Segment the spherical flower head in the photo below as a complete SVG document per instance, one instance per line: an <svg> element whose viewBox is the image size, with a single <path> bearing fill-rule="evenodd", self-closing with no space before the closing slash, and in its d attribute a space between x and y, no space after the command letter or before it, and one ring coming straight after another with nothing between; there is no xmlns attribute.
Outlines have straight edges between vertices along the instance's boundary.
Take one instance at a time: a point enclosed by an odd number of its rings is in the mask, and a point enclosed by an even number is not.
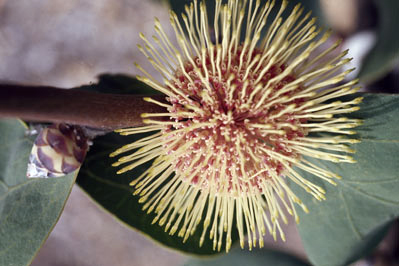
<svg viewBox="0 0 399 266"><path fill-rule="evenodd" d="M287 0L275 8L275 1L270 1L263 5L258 1L229 1L224 5L218 0L215 5L214 23L210 25L205 4L194 1L182 16L182 21L171 11L170 22L175 31L178 47L174 46L165 33L159 20L155 19L155 30L157 34L151 41L141 34L145 46L138 45L141 51L164 78L163 82L158 81L137 64L144 75L137 78L166 95L166 101L162 102L149 98L145 100L164 107L166 113L148 113L142 115L147 126L117 130L124 135L153 132L149 135L114 152L111 156L133 151L116 162L114 166L128 164L117 173L123 173L151 160L153 165L131 183L148 213L155 212L156 216L153 222L165 227L170 234L178 233L185 242L202 221L202 235L199 245L203 243L209 232L214 248L220 250L224 240L227 252L232 244L231 231L237 230L243 248L246 233L250 249L258 244L263 247L263 237L268 230L275 239L278 232L285 239L280 223L287 223L287 213L299 220L294 204L300 205L306 213L308 209L293 192L287 182L288 178L319 200L325 199L323 189L301 176L297 168L335 185L334 179L340 177L310 161L308 157L340 163L354 163L353 159L346 154L354 152L346 145L358 141L345 137L355 133L348 129L359 125L362 121L342 117L346 113L356 111L360 98L342 102L332 99L357 92L357 88L353 88L357 81L341 83L349 71L341 73L340 69L350 59L344 59L346 52L339 54L333 52L338 46L338 42L320 52L316 52L329 39L330 32L321 33L314 25L316 19L310 19L310 13L303 15L303 8L297 4L285 21L281 16L287 6ZM274 8L278 10L274 18L270 14Z"/></svg>

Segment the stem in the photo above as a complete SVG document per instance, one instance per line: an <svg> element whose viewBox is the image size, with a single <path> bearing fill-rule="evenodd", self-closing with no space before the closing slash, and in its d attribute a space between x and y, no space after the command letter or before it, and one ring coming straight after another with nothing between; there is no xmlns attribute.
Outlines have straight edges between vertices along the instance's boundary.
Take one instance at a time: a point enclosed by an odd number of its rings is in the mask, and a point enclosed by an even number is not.
<svg viewBox="0 0 399 266"><path fill-rule="evenodd" d="M99 129L110 130L126 127L139 126L143 124L140 115L142 113L165 112L164 108L154 104L144 101L142 96L132 95L108 94L75 90L62 89L51 87L7 85L0 85L0 118L12 117L29 121L42 122L65 123L90 127ZM164 101L164 96L151 97L160 101Z"/></svg>

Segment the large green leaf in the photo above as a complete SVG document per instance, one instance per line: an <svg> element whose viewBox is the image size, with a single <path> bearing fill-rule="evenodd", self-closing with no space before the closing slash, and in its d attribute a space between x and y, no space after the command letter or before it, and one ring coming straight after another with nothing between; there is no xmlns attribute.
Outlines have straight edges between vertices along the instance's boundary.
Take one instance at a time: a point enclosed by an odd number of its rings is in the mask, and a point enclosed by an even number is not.
<svg viewBox="0 0 399 266"><path fill-rule="evenodd" d="M98 76L98 82L93 84L85 85L73 89L75 89L96 92L102 93L125 94L137 94L148 95L161 94L155 90L151 87L133 77L123 74L102 74Z"/></svg>
<svg viewBox="0 0 399 266"><path fill-rule="evenodd" d="M256 249L252 251L237 249L239 248L235 248L227 254L213 258L201 259L192 259L183 264L185 266L308 266L310 265L297 258L291 255L281 252L272 250L264 249Z"/></svg>
<svg viewBox="0 0 399 266"><path fill-rule="evenodd" d="M290 0L287 9L289 12L296 4L300 3L305 7L305 11L311 11L315 13L316 14L320 14L321 10L320 9L320 5L319 0ZM176 14L180 15L180 14L185 12L185 5L189 5L194 1L192 0L166 0L164 1L169 3L170 7ZM209 13L209 14L214 14L214 11L215 1L206 1L207 6ZM277 0L275 5L275 9L279 8L282 2L282 0ZM261 0L261 5L265 5L268 0ZM224 0L223 3L227 3L227 0ZM286 15L290 14L287 11L285 15ZM209 18L212 19L212 16L210 15ZM201 2L200 0L197 2Z"/></svg>
<svg viewBox="0 0 399 266"><path fill-rule="evenodd" d="M363 65L360 71L359 76L363 82L368 83L374 81L382 76L392 69L399 59L399 36L398 32L399 22L399 1L395 0L374 0L375 3L378 9L379 24L377 30L377 42L375 46L364 60Z"/></svg>
<svg viewBox="0 0 399 266"><path fill-rule="evenodd" d="M356 129L362 142L353 146L357 152L354 157L358 162L354 164L336 164L322 161L312 160L315 164L343 176L336 187L322 182L304 174L309 179L325 188L327 200L322 202L316 201L300 188L292 186L296 193L308 206L310 213L300 215L299 231L306 251L311 261L316 265L324 266L345 265L364 255L374 247L384 235L386 231L385 225L399 215L399 137L398 133L399 119L399 95L364 94L365 97L360 111L353 113L353 117L365 119L365 124Z"/></svg>
<svg viewBox="0 0 399 266"><path fill-rule="evenodd" d="M286 9L282 15L283 18L287 18L290 14L295 5L299 3L304 7L304 13L305 15L308 11L312 11L312 15L318 18L316 24L321 25L326 25L320 6L319 0L290 0ZM170 9L172 10L179 16L183 13L185 13L185 6L187 5L189 6L194 0L164 0L169 3ZM208 17L211 26L213 24L215 9L215 1L205 1L207 7ZM268 19L267 24L269 26L276 16L281 5L283 1L281 0L275 1L275 6L270 14ZM265 5L268 0L261 0L261 6ZM243 31L242 33L241 38L244 39L245 35ZM222 2L224 3L228 2L226 0ZM244 20L245 22L247 18L245 16ZM197 1L201 3L201 0ZM182 26L184 23L182 20Z"/></svg>
<svg viewBox="0 0 399 266"><path fill-rule="evenodd" d="M90 150L78 176L77 182L95 201L130 228L136 229L157 241L167 246L181 251L200 255L203 254L212 254L216 253L212 247L212 241L205 241L203 246L199 248L199 242L202 230L200 225L195 234L189 237L186 243L183 243L181 238L176 235L172 236L165 232L163 227L151 223L155 216L154 214L148 214L142 210L143 205L139 203L139 197L132 195L134 189L128 185L134 178L139 176L143 172L151 165L147 163L125 174L117 175L115 168L111 167L111 163L115 162L115 158L110 158L109 154L125 144L133 142L141 136L135 136L131 137L121 136L115 133L111 133L105 136L97 138L93 146ZM233 242L239 237L236 235L232 235Z"/></svg>
<svg viewBox="0 0 399 266"><path fill-rule="evenodd" d="M0 120L0 232L0 265L27 265L31 262L57 221L63 209L72 187L75 178L74 173L61 178L28 180L26 174L28 159L32 146L34 138L25 135L26 128L19 120Z"/></svg>

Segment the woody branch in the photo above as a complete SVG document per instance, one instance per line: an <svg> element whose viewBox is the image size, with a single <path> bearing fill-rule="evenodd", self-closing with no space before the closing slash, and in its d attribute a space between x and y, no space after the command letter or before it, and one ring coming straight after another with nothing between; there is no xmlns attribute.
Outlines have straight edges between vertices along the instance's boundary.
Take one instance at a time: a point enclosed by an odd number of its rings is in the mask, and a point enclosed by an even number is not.
<svg viewBox="0 0 399 266"><path fill-rule="evenodd" d="M65 123L76 125L86 126L99 129L110 130L126 127L132 127L142 125L141 113L162 112L166 111L161 107L144 101L142 96L132 95L108 94L75 90L69 90L52 87L40 86L0 85L0 118L19 118L27 121L42 122ZM162 101L162 96L155 96L154 98Z"/></svg>

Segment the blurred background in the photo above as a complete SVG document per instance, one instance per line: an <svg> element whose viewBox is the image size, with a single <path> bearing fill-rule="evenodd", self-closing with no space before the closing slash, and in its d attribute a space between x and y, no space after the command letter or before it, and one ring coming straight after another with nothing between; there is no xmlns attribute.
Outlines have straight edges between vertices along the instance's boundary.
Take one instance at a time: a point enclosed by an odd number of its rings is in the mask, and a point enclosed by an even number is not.
<svg viewBox="0 0 399 266"><path fill-rule="evenodd" d="M168 3L159 1L127 0L0 0L0 81L35 85L47 85L68 88L96 82L100 73L124 73L133 76L138 73L132 62L138 61L145 69L152 69L137 49L136 44L140 43L139 32L149 35L153 35L153 17L158 17L164 25L168 25ZM165 266L180 265L189 258L185 255L159 245L140 233L131 231L92 202L79 187L75 186L71 194L61 218L32 264L36 266L47 266L136 265L154 265ZM305 5L315 7L315 13L321 17L320 23L332 28L336 35L332 38L343 38L342 49L350 49L349 57L354 57L351 67L357 67L358 71L352 75L360 75L365 90L384 92L399 92L399 69L398 65L399 47L397 28L388 25L399 25L398 16L390 16L389 11L381 2L393 2L398 0L377 1L367 0L303 0ZM399 235L396 225L375 253L354 265L391 265L390 258L397 252ZM284 250L307 260L295 226L293 222L286 229L287 243L274 242L269 235L266 240L267 247ZM186 1L172 1L172 6L177 6ZM165 26L169 36L173 36L172 28Z"/></svg>

